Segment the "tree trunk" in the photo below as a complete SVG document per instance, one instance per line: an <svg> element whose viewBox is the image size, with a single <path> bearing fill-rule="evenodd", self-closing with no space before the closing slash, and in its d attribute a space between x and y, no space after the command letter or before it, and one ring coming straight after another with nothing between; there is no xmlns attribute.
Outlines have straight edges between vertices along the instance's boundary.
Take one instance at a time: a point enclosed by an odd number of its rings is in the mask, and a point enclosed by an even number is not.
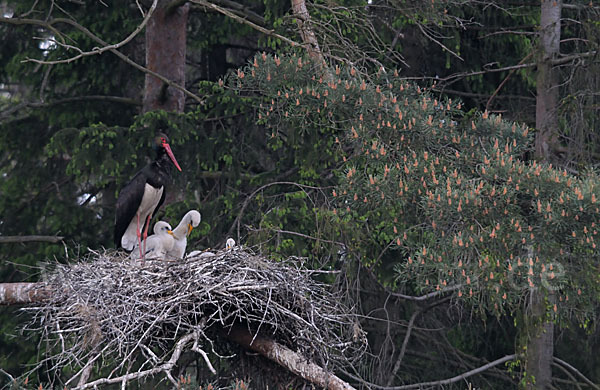
<svg viewBox="0 0 600 390"><path fill-rule="evenodd" d="M291 0L292 10L296 18L302 40L306 46L309 57L319 66L318 70L328 79L332 78L330 73L328 72L326 63L322 52L319 46L317 38L310 24L311 24L310 15L306 6L305 0Z"/></svg>
<svg viewBox="0 0 600 390"><path fill-rule="evenodd" d="M537 132L535 145L537 159L548 162L553 162L560 148L558 136L558 105L559 99L558 74L551 62L559 55L561 26L560 21L562 4L560 0L543 0L541 6L540 37L540 50L537 68L537 77L536 86L537 90L536 105L536 124Z"/></svg>
<svg viewBox="0 0 600 390"><path fill-rule="evenodd" d="M559 79L557 71L553 68L552 61L559 55L561 26L560 22L562 5L561 0L542 0L539 38L540 42L540 50L537 69L536 125L537 131L535 143L536 153L536 159L546 163L556 162L560 149L558 126ZM551 388L552 374L551 366L553 357L554 325L546 316L548 301L552 301L554 295L548 294L539 288L531 290L530 307L525 314L527 328L525 358L526 381L525 388L530 389L543 390Z"/></svg>
<svg viewBox="0 0 600 390"><path fill-rule="evenodd" d="M547 306L553 297L550 293L547 297L540 289L534 289L531 293L529 310L526 314L527 322L527 336L525 358L526 381L525 388L528 390L546 390L551 388L552 376L551 366L553 358L553 336L554 326L553 322L548 320L546 316Z"/></svg>
<svg viewBox="0 0 600 390"><path fill-rule="evenodd" d="M164 0L159 0L156 10L148 22L145 35L146 43L146 64L147 68L165 77L169 80L183 87L185 86L186 31L189 4L180 5L180 1ZM143 108L144 112L162 109L167 111L184 112L185 96L182 91L170 87L152 75L146 74L145 81Z"/></svg>

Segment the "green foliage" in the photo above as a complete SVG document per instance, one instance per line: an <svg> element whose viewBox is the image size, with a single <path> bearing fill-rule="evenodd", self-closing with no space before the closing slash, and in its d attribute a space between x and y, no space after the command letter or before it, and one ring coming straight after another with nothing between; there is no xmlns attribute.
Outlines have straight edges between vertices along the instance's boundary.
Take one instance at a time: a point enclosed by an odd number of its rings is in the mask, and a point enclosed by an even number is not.
<svg viewBox="0 0 600 390"><path fill-rule="evenodd" d="M392 285L414 285L416 290L423 293L453 287L457 297L481 309L498 315L515 312L533 287L557 295L557 305L547 308L559 318L583 320L591 315L599 292L596 268L600 254L596 244L600 194L595 173L576 177L558 169L523 160L530 147L530 130L492 115L478 113L470 120L460 117L461 103L438 100L426 91L397 77L381 72L374 83L363 80L350 69L337 68L331 81L312 75L312 69L305 59L294 56L280 58L263 55L255 57L252 65L237 73L234 81L240 89L260 90L265 96L259 110L259 119L283 142L290 140L287 128L302 128L304 137L329 135L337 140L327 145L342 153L344 161L340 169L340 183L332 192L338 206L333 211L352 222L363 234L356 249L363 254L365 264L380 267L383 280L391 267L396 271L395 279L386 279ZM288 213L276 208L273 213L281 224L286 224ZM321 153L332 150L320 148Z"/></svg>
<svg viewBox="0 0 600 390"><path fill-rule="evenodd" d="M419 88L401 81L391 83L386 79L384 84L365 86L362 102L355 107L357 112L347 125L345 144L348 151L345 174L337 191L341 212L351 215L357 221L366 221L374 246L369 254L375 263L393 261L399 282L415 283L418 291L429 292L450 287L457 288L456 297L499 315L519 309L524 298L534 287L557 295L559 303L549 309L561 318L575 317L580 321L594 314L594 303L599 295L597 275L594 271L600 257L596 243L600 193L597 185L598 177L593 172L578 178L563 171L521 159L529 147L528 130L484 113L469 124L457 122L453 113L461 106L439 101Z"/></svg>
<svg viewBox="0 0 600 390"><path fill-rule="evenodd" d="M576 176L526 161L531 132L495 117L462 110L483 105L504 79L502 93L530 96L536 80L529 68L469 77L464 83L447 84L470 95L463 104L437 97L389 72L360 76L355 67L332 67L332 79L316 74L316 67L301 55L303 48L288 49L291 55L257 55L244 67L217 83L212 81L258 47L282 53L280 39L256 37L248 26L214 13L194 12L188 23L188 57L193 71L186 84L204 98L204 105L190 106L185 114L158 112L139 115L139 101L126 104L108 99L87 99L91 96L140 97L144 78L110 53L50 67L39 66L24 59L64 59L77 53L62 47L43 48L33 36L50 37L51 33L36 27L0 24L3 46L0 56L0 84L19 84L19 94L0 98L1 119L0 133L0 235L65 235L64 244L4 244L0 253L2 281L36 280L40 261L66 261L92 248L111 245L114 202L121 186L151 158L149 143L156 130L166 129L183 172L174 172L170 196L158 217L174 224L191 207L201 210L202 221L189 238L190 248L201 249L222 244L227 235L280 256L301 255L333 267L341 242L375 272L383 286L412 293L459 286L453 297L487 313L514 313L533 285L556 293L558 320L578 319L589 333L595 324L591 309L598 299L597 174ZM348 0L334 4L320 1L307 4L325 52L342 57L362 69L394 68L403 57L410 64L401 75L445 76L495 66L517 65L534 49L536 42L529 34L489 34L501 27L538 25L537 7L525 8L405 1L396 4ZM135 5L106 1L82 5L74 2L53 7L51 17L73 18L109 43L120 42L142 18ZM22 371L18 364L35 358L36 341L24 343L12 337L13 311L5 311L0 354L0 366L13 374ZM289 2L244 2L244 8L264 15L265 26L299 41ZM63 22L56 25L68 44L87 50L99 45L77 29ZM493 355L461 330L450 334L452 344L471 353ZM522 99L497 100L493 108L508 109L507 115L531 120ZM584 99L576 88L564 99L561 113L574 112L581 102L594 105L594 98ZM143 64L142 35L120 49L131 58ZM461 61L418 33L420 28L446 38L441 42L465 58ZM569 25L563 49L572 49L582 32ZM8 3L17 15L30 10L34 0ZM586 21L586 37L597 35L594 19ZM51 2L35 2L42 15L50 12ZM562 122L567 127L579 119L574 116ZM474 22L457 28L457 20Z"/></svg>

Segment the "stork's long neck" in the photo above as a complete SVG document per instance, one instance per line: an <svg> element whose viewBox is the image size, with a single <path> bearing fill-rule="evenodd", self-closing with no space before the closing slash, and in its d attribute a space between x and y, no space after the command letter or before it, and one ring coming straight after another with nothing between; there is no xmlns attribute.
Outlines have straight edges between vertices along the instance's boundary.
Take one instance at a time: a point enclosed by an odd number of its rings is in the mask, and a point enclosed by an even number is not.
<svg viewBox="0 0 600 390"><path fill-rule="evenodd" d="M181 239L187 237L188 231L189 230L188 226L190 223L189 217L188 219L186 214L184 217L173 231L174 235L177 239Z"/></svg>
<svg viewBox="0 0 600 390"><path fill-rule="evenodd" d="M147 180L149 184L156 188L159 188L166 185L170 181L171 175L171 167L172 163L167 155L163 153L158 155L156 159L147 167L148 171Z"/></svg>
<svg viewBox="0 0 600 390"><path fill-rule="evenodd" d="M164 172L168 175L170 176L171 171L173 164L173 163L167 154L162 148L158 153L158 154L154 162L160 170Z"/></svg>

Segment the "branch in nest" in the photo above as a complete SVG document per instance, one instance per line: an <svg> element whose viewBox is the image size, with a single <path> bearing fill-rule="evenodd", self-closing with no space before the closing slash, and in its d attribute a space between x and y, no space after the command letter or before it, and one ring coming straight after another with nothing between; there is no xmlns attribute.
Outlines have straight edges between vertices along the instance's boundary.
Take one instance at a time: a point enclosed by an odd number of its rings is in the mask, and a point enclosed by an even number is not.
<svg viewBox="0 0 600 390"><path fill-rule="evenodd" d="M197 334L193 332L186 335L177 341L175 348L169 360L165 363L156 367L147 370L129 373L115 378L102 378L74 388L74 390L82 390L90 388L94 388L100 385L118 383L128 382L132 380L137 380L158 373L163 372L170 375L170 372L175 365L184 350L185 345L192 341L195 338L197 338ZM176 381L174 384L177 385Z"/></svg>

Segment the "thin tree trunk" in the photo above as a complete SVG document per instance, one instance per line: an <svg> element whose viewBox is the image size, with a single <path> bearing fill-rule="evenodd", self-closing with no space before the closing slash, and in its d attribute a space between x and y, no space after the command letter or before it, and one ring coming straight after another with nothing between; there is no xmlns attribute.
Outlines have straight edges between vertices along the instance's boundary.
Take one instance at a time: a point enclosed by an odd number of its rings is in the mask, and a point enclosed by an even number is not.
<svg viewBox="0 0 600 390"><path fill-rule="evenodd" d="M294 15L296 18L302 40L306 46L309 57L319 66L319 71L324 72L324 76L331 79L331 75L327 71L327 66L316 36L311 26L311 22L310 15L306 6L305 0L291 0L292 8Z"/></svg>
<svg viewBox="0 0 600 390"><path fill-rule="evenodd" d="M154 13L148 22L145 35L146 43L146 64L147 68L163 76L169 80L183 87L185 86L186 29L189 10L189 4L180 5L181 2L174 2L167 0L160 0ZM185 94L181 91L170 87L152 75L146 74L144 91L143 110L145 112L161 109L168 111L183 112L185 103Z"/></svg>
<svg viewBox="0 0 600 390"><path fill-rule="evenodd" d="M525 364L526 376L526 384L525 388L529 390L546 390L551 388L552 376L551 366L553 359L553 340L554 324L546 318L547 305L552 303L554 295L550 294L547 297L540 289L532 290L529 310L526 314L528 321L527 327L528 335Z"/></svg>
<svg viewBox="0 0 600 390"><path fill-rule="evenodd" d="M560 149L558 123L559 83L557 71L553 68L552 61L556 59L560 49L561 18L562 0L542 0L541 5L540 32L540 51L537 68L536 122L537 132L535 143L537 159L543 162L556 162ZM551 388L554 332L554 324L546 317L547 305L552 303L554 296L538 288L531 291L530 306L526 311L525 316L527 324L527 336L525 356L526 383L525 388L529 390L545 390Z"/></svg>
<svg viewBox="0 0 600 390"><path fill-rule="evenodd" d="M536 126L537 130L536 141L536 157L543 161L552 162L557 152L560 148L558 136L558 104L559 100L558 73L553 67L552 62L559 55L561 26L560 21L562 4L560 0L543 0L541 6L540 39L540 51L537 68Z"/></svg>

